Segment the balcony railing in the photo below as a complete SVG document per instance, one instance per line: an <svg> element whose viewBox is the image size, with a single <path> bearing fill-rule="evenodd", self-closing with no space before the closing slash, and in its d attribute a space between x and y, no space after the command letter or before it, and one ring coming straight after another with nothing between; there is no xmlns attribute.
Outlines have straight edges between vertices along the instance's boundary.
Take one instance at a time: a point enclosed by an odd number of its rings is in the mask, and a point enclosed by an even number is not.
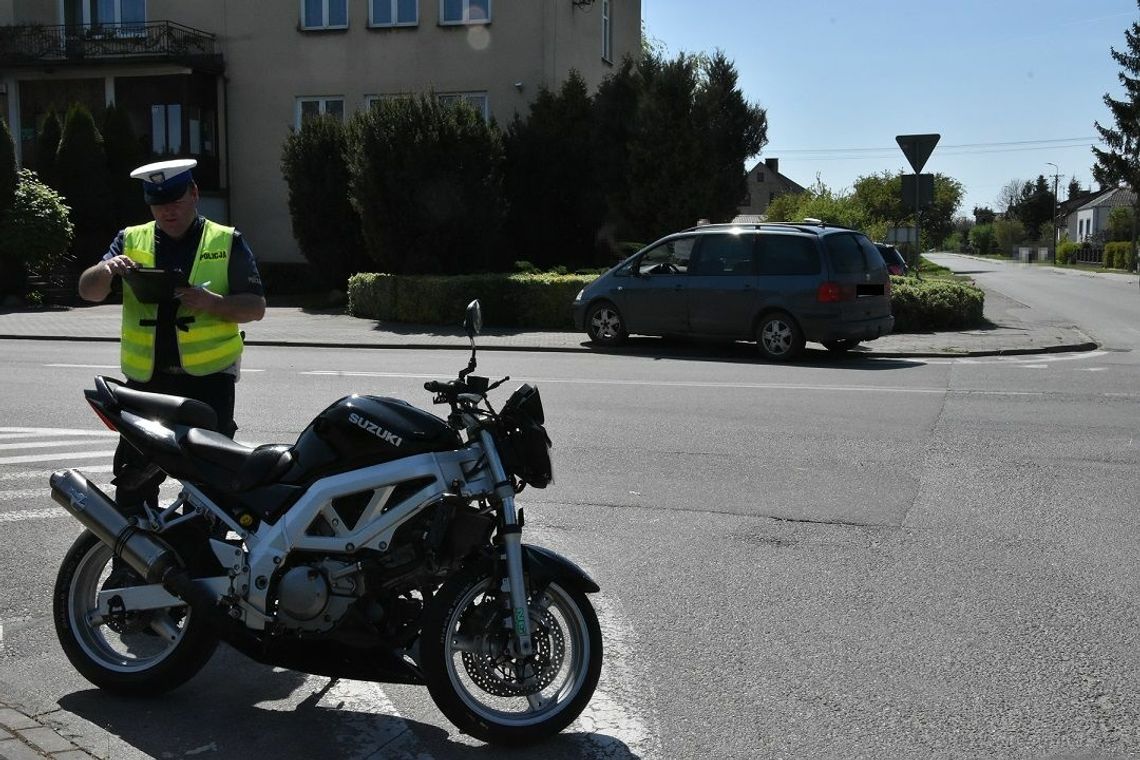
<svg viewBox="0 0 1140 760"><path fill-rule="evenodd" d="M32 66L79 62L105 62L150 61L176 62L200 68L221 71L222 57L215 52L215 35L168 21L157 21L145 23L110 24L71 26L51 26L29 25L0 27L0 65L19 66Z"/></svg>

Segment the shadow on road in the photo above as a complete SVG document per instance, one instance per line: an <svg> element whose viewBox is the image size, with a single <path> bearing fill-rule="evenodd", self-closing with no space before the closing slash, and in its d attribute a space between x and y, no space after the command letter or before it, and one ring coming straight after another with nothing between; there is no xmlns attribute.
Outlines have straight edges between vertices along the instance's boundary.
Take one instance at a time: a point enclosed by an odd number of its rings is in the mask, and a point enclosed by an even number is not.
<svg viewBox="0 0 1140 760"><path fill-rule="evenodd" d="M58 700L61 708L111 733L140 752L155 758L193 756L233 758L273 757L279 760L326 757L343 758L444 758L535 757L536 747L510 752L497 747L473 747L449 741L449 731L455 731L440 714L438 726L368 710L386 700L382 693L383 685L352 686L347 694L337 691L337 680L317 679L292 671L276 670L251 661L223 646L204 671L176 691L152 698L126 698L96 689L75 692ZM545 759L588 757L630 760L637 757L621 742L605 735L565 733L538 745Z"/></svg>
<svg viewBox="0 0 1140 760"><path fill-rule="evenodd" d="M877 357L859 346L847 353L832 352L809 342L800 357L789 364L769 362L760 357L755 344L750 342L712 342L675 338L631 337L619 348L600 348L585 340L580 344L592 353L622 356L643 356L657 361L680 360L778 366L792 366L844 368L863 370L881 370L904 369L922 366L921 362L899 358Z"/></svg>

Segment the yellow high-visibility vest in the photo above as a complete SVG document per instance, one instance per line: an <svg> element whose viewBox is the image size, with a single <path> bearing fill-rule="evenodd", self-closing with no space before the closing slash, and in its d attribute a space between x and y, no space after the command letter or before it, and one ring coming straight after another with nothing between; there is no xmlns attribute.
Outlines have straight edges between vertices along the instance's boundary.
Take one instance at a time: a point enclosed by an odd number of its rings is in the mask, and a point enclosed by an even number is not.
<svg viewBox="0 0 1140 760"><path fill-rule="evenodd" d="M198 376L212 374L228 367L238 360L244 347L237 324L206 313L192 312L179 305L176 315L176 334L181 366L186 373ZM158 305L140 302L129 285L124 281L121 344L121 368L126 377L142 382L149 381L154 374ZM192 286L210 283L209 290L224 296L229 294L228 267L235 229L205 220L200 242L188 280ZM155 263L155 221L124 229L124 254L141 266L153 267Z"/></svg>

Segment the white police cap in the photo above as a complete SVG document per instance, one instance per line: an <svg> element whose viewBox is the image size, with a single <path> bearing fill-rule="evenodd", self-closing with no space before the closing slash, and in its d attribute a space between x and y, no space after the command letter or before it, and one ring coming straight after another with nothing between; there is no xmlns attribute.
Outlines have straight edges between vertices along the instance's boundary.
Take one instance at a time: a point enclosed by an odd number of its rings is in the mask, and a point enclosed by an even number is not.
<svg viewBox="0 0 1140 760"><path fill-rule="evenodd" d="M185 193L187 186L194 180L191 171L198 163L193 159L175 159L144 165L132 171L130 177L143 181L144 199L150 205L159 205L179 199Z"/></svg>

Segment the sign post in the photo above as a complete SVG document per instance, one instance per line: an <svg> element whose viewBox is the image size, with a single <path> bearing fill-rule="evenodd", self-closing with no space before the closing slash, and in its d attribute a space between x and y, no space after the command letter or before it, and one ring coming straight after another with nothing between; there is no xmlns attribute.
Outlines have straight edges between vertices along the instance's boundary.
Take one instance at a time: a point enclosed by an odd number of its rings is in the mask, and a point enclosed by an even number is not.
<svg viewBox="0 0 1140 760"><path fill-rule="evenodd" d="M915 245L912 266L917 274L918 270L920 230L921 198L923 186L927 184L929 188L929 202L933 203L933 175L920 175L921 171L940 138L940 134L896 135L896 140L914 171L913 188L913 198L915 213ZM903 200L909 202L910 193L904 191ZM925 176L930 178L928 184L921 181Z"/></svg>

